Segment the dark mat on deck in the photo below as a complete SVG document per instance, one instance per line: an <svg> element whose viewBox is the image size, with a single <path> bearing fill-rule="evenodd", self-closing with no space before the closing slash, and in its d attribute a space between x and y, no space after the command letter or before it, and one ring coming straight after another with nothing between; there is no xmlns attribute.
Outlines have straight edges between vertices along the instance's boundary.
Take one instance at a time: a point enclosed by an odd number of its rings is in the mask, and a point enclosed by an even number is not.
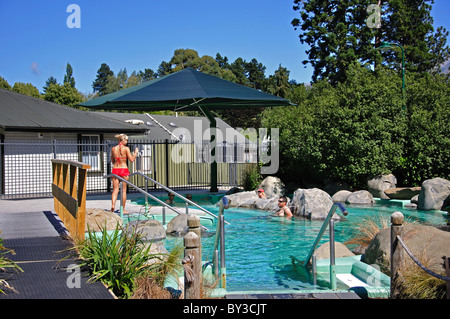
<svg viewBox="0 0 450 319"><path fill-rule="evenodd" d="M64 259L62 258L68 256L68 252L60 253L70 246L68 241L60 236L54 237L30 238L7 239L3 241L4 246L15 251L15 255L9 254L5 256L17 262L24 272L16 272L10 269L0 273L0 279L4 279L16 290L1 288L7 294L0 294L0 299L113 299L113 297L101 282L88 283L88 272L78 267L75 259L71 257Z"/></svg>

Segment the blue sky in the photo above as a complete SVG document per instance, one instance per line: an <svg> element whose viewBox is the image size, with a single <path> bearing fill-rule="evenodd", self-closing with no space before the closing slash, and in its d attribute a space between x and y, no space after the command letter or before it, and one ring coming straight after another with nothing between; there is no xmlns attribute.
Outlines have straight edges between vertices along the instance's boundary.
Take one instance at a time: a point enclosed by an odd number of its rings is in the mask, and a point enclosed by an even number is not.
<svg viewBox="0 0 450 319"><path fill-rule="evenodd" d="M305 68L300 62L306 58L306 47L301 44L298 37L299 31L295 31L290 22L299 14L293 10L293 0L229 0L225 1L203 0L182 1L178 0L133 0L129 1L105 0L0 0L0 74L11 86L16 82L33 83L42 93L42 87L50 76L56 77L58 83L62 83L67 62L73 66L77 89L85 94L92 92L92 83L101 64L106 62L116 74L121 68L126 68L128 73L149 68L156 70L162 61L169 61L176 49L187 48L196 50L200 56L207 55L214 57L219 53L231 62L240 57L248 61L255 58L266 67L266 76L272 75L280 64L290 70L290 78L300 82L310 82L312 70L309 65ZM450 0L435 0L432 13L436 27L441 25L450 31L449 13ZM67 12L67 8L71 3L80 6L81 28L69 28L66 23L73 11Z"/></svg>

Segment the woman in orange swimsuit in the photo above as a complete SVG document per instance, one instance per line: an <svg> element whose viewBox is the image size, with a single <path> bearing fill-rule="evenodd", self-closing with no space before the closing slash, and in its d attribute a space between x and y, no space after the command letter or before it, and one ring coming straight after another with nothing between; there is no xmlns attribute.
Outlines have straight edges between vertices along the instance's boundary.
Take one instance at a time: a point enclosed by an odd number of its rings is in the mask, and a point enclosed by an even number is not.
<svg viewBox="0 0 450 319"><path fill-rule="evenodd" d="M140 150L136 147L134 154L135 155L131 155L130 149L126 146L128 141L128 136L124 134L119 134L114 137L118 138L119 144L111 149L111 161L113 164L112 174L115 174L119 176L128 181L129 171L127 165L127 160L134 161L139 151ZM120 180L112 176L113 187L112 198L112 203L111 212L115 211L115 206L117 198L119 191ZM123 182L122 201L123 209L125 209L127 184ZM129 213L124 210L123 213Z"/></svg>

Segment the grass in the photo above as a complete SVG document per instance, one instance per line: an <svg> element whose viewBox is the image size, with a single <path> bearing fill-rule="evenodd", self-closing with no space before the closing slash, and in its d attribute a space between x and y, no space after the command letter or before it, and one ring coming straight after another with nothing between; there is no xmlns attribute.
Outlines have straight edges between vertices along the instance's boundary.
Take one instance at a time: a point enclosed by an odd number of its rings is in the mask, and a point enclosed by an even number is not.
<svg viewBox="0 0 450 319"><path fill-rule="evenodd" d="M397 283L398 290L400 293L399 298L404 299L445 299L447 286L445 281L437 278L427 273L419 267L408 257L401 266L399 271L400 273L399 279ZM429 268L432 259L427 256L426 251L416 258L427 268ZM443 272L441 275L446 276Z"/></svg>
<svg viewBox="0 0 450 319"><path fill-rule="evenodd" d="M389 219L380 215L373 217L374 216L365 217L362 222L355 226L356 235L343 244L348 245L354 244L363 246L365 248L367 247L378 232L384 229L389 227Z"/></svg>

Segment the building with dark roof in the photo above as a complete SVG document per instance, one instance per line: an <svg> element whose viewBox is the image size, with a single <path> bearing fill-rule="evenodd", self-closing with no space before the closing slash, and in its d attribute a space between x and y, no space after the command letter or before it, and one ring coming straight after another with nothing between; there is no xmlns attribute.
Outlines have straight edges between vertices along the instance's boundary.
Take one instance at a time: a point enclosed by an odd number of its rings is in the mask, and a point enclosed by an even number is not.
<svg viewBox="0 0 450 319"><path fill-rule="evenodd" d="M202 185L210 182L206 170L211 159L209 155L209 121L203 117L193 117L107 112L89 112L57 104L0 88L0 179L0 197L33 197L51 194L52 169L51 159L63 159L83 162L92 165L88 171L87 188L88 192L109 191L108 180L103 177L111 171L110 158L111 147L117 144L115 134L124 133L129 135L129 147L139 146L140 154L135 162L130 166L130 170L143 172L165 184ZM256 146L222 120L217 118L219 135L216 153L218 163L223 163L224 171L221 178L231 186L239 182L241 171L237 172L236 165L256 161ZM178 171L171 172L167 170L169 158L163 154L168 150L164 143L170 143L170 149L184 156L177 167ZM171 169L176 166L170 165Z"/></svg>

